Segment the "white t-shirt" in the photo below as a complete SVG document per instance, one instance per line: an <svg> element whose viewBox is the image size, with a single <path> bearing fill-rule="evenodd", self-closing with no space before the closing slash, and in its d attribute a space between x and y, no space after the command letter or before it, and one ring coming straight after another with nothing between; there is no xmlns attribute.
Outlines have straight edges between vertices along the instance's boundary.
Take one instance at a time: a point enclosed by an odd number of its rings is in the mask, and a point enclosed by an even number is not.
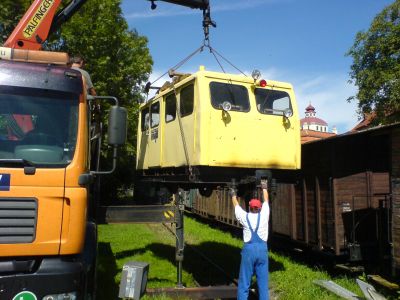
<svg viewBox="0 0 400 300"><path fill-rule="evenodd" d="M246 219L247 213L249 216L249 221L254 232L256 228L258 216L257 218L258 213L248 213L242 209L240 205L235 205L235 214L236 218L240 223L243 227L243 238L244 242L249 242L251 238L251 232ZM262 240L266 242L268 239L268 226L270 210L268 202L264 202L261 209L260 216L260 221L257 233Z"/></svg>

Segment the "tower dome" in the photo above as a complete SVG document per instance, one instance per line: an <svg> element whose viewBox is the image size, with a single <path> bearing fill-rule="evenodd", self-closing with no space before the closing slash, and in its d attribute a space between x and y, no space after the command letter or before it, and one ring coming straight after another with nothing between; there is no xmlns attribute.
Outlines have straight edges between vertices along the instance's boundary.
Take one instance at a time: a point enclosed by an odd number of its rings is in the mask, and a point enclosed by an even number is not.
<svg viewBox="0 0 400 300"><path fill-rule="evenodd" d="M310 103L306 108L305 112L305 116L304 118L300 120L301 125L301 129L306 130L312 130L322 132L328 132L328 126L327 122L317 117L316 116L316 112L314 107Z"/></svg>

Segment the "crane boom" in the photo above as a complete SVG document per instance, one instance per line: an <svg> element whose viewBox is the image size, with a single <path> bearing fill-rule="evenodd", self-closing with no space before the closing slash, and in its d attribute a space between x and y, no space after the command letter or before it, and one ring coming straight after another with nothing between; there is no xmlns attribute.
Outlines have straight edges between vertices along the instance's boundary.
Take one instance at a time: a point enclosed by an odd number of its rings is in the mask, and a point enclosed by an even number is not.
<svg viewBox="0 0 400 300"><path fill-rule="evenodd" d="M37 50L41 48L41 44L47 39L53 18L59 5L61 4L62 0L35 0L4 44L5 47L14 48L33 50Z"/></svg>
<svg viewBox="0 0 400 300"><path fill-rule="evenodd" d="M178 5L186 6L192 8L205 10L206 9L209 7L209 0L158 0L158 1L162 1L167 2ZM157 0L147 0L153 2Z"/></svg>
<svg viewBox="0 0 400 300"><path fill-rule="evenodd" d="M62 4L63 0L35 0L20 21L14 30L4 44L4 47L18 49L37 50L41 49L42 44L46 41L50 33L54 32L56 30L74 14L88 0L72 0L61 10L56 14L58 8ZM209 8L209 0L157 0L192 8L205 10ZM154 4L154 0L148 0Z"/></svg>

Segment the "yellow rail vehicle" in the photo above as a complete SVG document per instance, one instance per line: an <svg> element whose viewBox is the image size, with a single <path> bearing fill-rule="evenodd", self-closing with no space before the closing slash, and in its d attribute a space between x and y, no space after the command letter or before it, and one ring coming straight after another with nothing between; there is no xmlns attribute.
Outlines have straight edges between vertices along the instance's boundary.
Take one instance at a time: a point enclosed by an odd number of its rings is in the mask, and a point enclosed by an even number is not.
<svg viewBox="0 0 400 300"><path fill-rule="evenodd" d="M174 187L178 185L195 186L217 185L230 182L234 179L240 184L254 176L256 170L296 170L300 168L300 125L294 92L291 84L281 82L260 80L258 73L252 77L207 71L202 66L197 73L177 76L167 88L161 88L156 96L140 107L137 141L137 170L141 180L158 181Z"/></svg>

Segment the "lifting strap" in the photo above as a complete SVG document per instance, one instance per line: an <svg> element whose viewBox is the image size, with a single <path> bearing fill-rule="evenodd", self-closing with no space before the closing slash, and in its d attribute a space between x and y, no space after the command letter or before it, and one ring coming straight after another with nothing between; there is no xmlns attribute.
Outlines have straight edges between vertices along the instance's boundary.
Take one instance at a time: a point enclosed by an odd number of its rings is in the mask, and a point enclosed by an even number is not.
<svg viewBox="0 0 400 300"><path fill-rule="evenodd" d="M177 70L188 61L197 54L203 52L204 48L208 48L210 52L213 56L217 62L223 72L226 73L218 57L222 58L223 60L234 68L239 72L245 76L247 75L217 51L211 45L210 41L209 28L211 26L215 28L217 23L211 19L210 6L208 5L203 11L203 22L202 22L204 34L203 44L185 58L179 62L152 82L147 84L146 87L147 89L156 82L167 74L172 73Z"/></svg>
<svg viewBox="0 0 400 300"><path fill-rule="evenodd" d="M209 34L209 27L211 26L216 27L216 23L211 20L210 12L210 7L203 9L203 27L204 35L203 44L198 48L174 66L157 78L152 82L147 82L145 90L148 92L152 85L163 77L167 74L172 78L177 70L186 63L197 54L202 52L204 48L208 48L220 67L223 73L227 74L226 73L218 57L222 58L226 62L246 77L247 75L212 47L211 46ZM189 176L189 180L194 181L195 177L193 173L193 169L191 165L185 136L182 123L180 112L180 101L178 102L177 92L175 86L175 82L176 81L172 80L172 86L175 96L176 104L176 112L178 120L182 142L184 150L186 162L188 166Z"/></svg>

